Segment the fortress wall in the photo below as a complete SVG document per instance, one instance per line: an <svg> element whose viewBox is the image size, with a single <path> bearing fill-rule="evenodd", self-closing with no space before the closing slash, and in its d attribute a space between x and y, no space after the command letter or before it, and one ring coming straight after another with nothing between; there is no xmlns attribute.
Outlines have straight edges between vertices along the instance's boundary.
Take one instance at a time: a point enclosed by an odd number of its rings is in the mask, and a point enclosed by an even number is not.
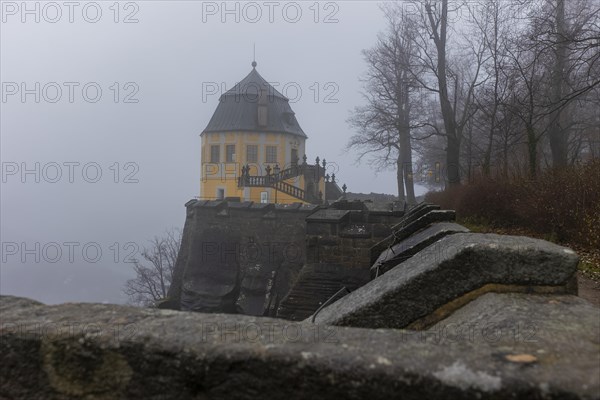
<svg viewBox="0 0 600 400"><path fill-rule="evenodd" d="M305 218L315 210L316 206L299 204L283 205L264 204L249 202L215 201L193 201L186 203L186 219L181 247L174 273L173 283L169 292L169 300L164 304L164 308L211 312L242 313L252 315L269 315L269 309L275 310L278 302L287 292L306 259L304 242L306 225Z"/></svg>

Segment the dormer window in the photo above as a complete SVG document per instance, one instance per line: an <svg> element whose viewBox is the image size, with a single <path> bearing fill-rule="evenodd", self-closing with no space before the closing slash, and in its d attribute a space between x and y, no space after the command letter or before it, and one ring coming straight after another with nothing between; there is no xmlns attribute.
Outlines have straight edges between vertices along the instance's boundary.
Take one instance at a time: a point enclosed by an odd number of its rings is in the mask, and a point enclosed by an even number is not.
<svg viewBox="0 0 600 400"><path fill-rule="evenodd" d="M264 87L260 89L258 101L258 125L263 128L268 125L268 117L267 98L268 94L267 93L267 88Z"/></svg>
<svg viewBox="0 0 600 400"><path fill-rule="evenodd" d="M258 123L259 127L266 127L268 124L268 110L266 105L258 105Z"/></svg>
<svg viewBox="0 0 600 400"><path fill-rule="evenodd" d="M294 113L292 112L284 112L283 114L284 122L289 125L293 125L295 124L295 120Z"/></svg>

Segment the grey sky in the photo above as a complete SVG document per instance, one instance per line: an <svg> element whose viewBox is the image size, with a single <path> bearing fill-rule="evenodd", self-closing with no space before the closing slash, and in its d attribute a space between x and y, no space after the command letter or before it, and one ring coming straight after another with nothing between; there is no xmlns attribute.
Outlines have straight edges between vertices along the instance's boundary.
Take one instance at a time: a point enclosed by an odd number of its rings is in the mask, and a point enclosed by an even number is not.
<svg viewBox="0 0 600 400"><path fill-rule="evenodd" d="M221 2L165 1L120 2L116 16L114 2L76 2L71 6L58 3L26 2L32 13L23 13L22 2L3 1L1 32L1 152L3 175L1 198L1 231L3 247L0 287L1 293L22 295L48 302L79 301L125 302L120 290L131 273L123 259L153 237L170 227L183 227L185 202L199 193L200 134L214 111L221 88L226 91L250 71L254 42L259 73L290 98L300 124L309 137L306 153L311 161L318 155L339 166L338 179L355 192L396 192L394 172L376 175L366 165L354 166L355 155L342 151L351 132L346 122L350 110L361 103L359 76L366 70L360 51L374 44L377 33L384 28L384 19L375 2L286 2L226 3L231 13L225 13ZM39 162L39 178L33 173L21 176L23 167L34 170ZM97 102L93 102L98 86L103 93ZM22 99L22 84L32 92ZM96 19L97 8L102 13L97 23L88 22ZM127 15L138 23L123 23ZM217 94L202 91L219 87ZM87 99L81 92L87 83ZM63 175L57 177L57 165ZM98 247L103 255L94 255Z"/></svg>

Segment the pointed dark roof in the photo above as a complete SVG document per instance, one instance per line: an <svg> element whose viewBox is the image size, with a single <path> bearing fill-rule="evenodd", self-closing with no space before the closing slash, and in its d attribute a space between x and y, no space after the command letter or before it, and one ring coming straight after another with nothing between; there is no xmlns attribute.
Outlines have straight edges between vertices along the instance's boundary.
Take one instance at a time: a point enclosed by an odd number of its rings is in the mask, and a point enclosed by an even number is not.
<svg viewBox="0 0 600 400"><path fill-rule="evenodd" d="M212 132L248 131L261 132L287 133L307 137L299 125L294 113L289 104L289 100L265 80L258 72L255 67L257 63L253 62L253 69L247 76L219 98L219 103L212 117L203 133ZM267 120L266 126L258 126L258 112L259 100L261 89L266 94Z"/></svg>

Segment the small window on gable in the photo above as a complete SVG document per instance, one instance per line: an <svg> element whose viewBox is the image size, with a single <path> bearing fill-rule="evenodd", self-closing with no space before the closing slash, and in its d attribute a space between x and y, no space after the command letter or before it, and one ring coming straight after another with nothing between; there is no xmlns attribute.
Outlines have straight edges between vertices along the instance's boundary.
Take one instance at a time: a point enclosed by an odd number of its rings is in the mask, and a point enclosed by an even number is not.
<svg viewBox="0 0 600 400"><path fill-rule="evenodd" d="M261 127L266 127L268 124L268 111L267 106L263 105L259 105L258 108L258 125Z"/></svg>
<svg viewBox="0 0 600 400"><path fill-rule="evenodd" d="M285 123L289 125L293 125L295 124L295 120L294 113L292 112L285 112L284 115Z"/></svg>

